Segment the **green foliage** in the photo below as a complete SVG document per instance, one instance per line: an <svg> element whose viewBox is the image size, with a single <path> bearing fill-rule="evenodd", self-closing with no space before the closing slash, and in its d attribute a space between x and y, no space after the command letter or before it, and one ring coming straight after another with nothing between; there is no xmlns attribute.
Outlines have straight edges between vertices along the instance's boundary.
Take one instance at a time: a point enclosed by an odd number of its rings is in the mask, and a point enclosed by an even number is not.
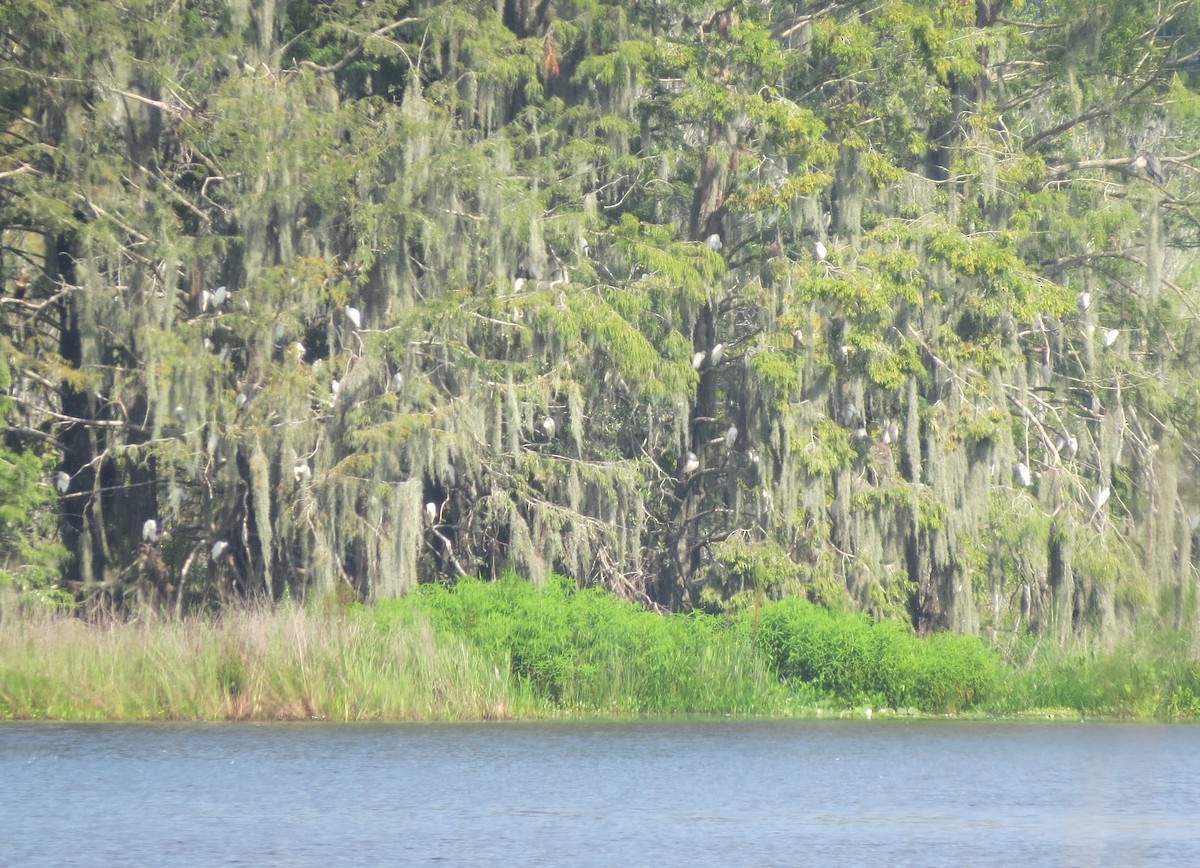
<svg viewBox="0 0 1200 868"><path fill-rule="evenodd" d="M931 712L960 711L986 703L1002 682L1002 671L997 658L978 639L945 633L921 640L895 621L874 622L865 616L832 612L798 599L789 599L765 608L760 618L758 644L780 678L802 680L837 695L850 704L870 704L901 708L914 707Z"/></svg>

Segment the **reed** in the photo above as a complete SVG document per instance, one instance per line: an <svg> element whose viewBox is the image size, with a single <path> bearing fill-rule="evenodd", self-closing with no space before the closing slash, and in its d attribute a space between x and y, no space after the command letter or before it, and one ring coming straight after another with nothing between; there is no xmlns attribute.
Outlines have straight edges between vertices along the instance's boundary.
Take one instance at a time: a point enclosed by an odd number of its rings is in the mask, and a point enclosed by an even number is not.
<svg viewBox="0 0 1200 868"><path fill-rule="evenodd" d="M62 615L6 619L0 632L0 716L10 718L125 720L310 719L365 720L443 720L503 718L534 711L506 672L487 665L460 640L437 636L427 621L412 619L385 627L361 616L334 616L284 604L274 610L259 608L230 611L218 618L89 622Z"/></svg>

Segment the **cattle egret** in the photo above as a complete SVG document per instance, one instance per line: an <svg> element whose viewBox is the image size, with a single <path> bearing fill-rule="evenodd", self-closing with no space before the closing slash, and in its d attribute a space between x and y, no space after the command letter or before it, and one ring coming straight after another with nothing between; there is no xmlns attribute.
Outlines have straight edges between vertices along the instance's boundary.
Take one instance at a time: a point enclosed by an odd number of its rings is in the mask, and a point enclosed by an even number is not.
<svg viewBox="0 0 1200 868"><path fill-rule="evenodd" d="M867 429L861 425L855 430L854 435L856 439L865 439L868 435Z"/></svg>
<svg viewBox="0 0 1200 868"><path fill-rule="evenodd" d="M724 345L718 342L712 349L710 356L710 362L713 367L718 366L723 358L724 352Z"/></svg>
<svg viewBox="0 0 1200 868"><path fill-rule="evenodd" d="M219 308L226 302L229 297L229 293L226 286L222 285L217 288L213 293L211 299L213 308Z"/></svg>
<svg viewBox="0 0 1200 868"><path fill-rule="evenodd" d="M1098 490L1094 498L1094 505L1097 510L1101 509L1110 497L1111 492L1109 486L1105 486Z"/></svg>
<svg viewBox="0 0 1200 868"><path fill-rule="evenodd" d="M154 543L158 538L158 525L155 519L151 518L145 521L142 528L142 537L144 541Z"/></svg>
<svg viewBox="0 0 1200 868"><path fill-rule="evenodd" d="M688 451L685 458L685 462L683 466L683 471L684 475L688 475L699 469L699 460L695 453Z"/></svg>
<svg viewBox="0 0 1200 868"><path fill-rule="evenodd" d="M306 349L302 342L294 342L291 349L298 359L302 361L306 353Z"/></svg>
<svg viewBox="0 0 1200 868"><path fill-rule="evenodd" d="M802 346L804 343L804 334L803 330L798 328L793 332L793 336L796 346Z"/></svg>
<svg viewBox="0 0 1200 868"><path fill-rule="evenodd" d="M590 246L585 236L581 235L579 238L579 248L582 254L586 259L590 254Z"/></svg>
<svg viewBox="0 0 1200 868"><path fill-rule="evenodd" d="M60 471L56 473L55 484L56 488L60 494L65 494L69 490L71 478L65 471Z"/></svg>
<svg viewBox="0 0 1200 868"><path fill-rule="evenodd" d="M1044 363L1041 367L1041 376L1044 383L1049 384L1053 378L1053 371L1049 363Z"/></svg>
<svg viewBox="0 0 1200 868"><path fill-rule="evenodd" d="M736 441L738 434L738 430L736 425L731 425L727 430L725 437L725 444L727 448L732 448Z"/></svg>
<svg viewBox="0 0 1200 868"><path fill-rule="evenodd" d="M341 384L337 379L331 381L330 386L331 393L334 398L336 398L340 392Z"/></svg>
<svg viewBox="0 0 1200 868"><path fill-rule="evenodd" d="M1120 335L1120 330L1116 328L1111 328L1106 330L1103 336L1103 344L1105 348L1111 347Z"/></svg>
<svg viewBox="0 0 1200 868"><path fill-rule="evenodd" d="M844 424L848 426L854 423L859 418L859 414L857 408L852 402L848 402L844 407L843 414Z"/></svg>
<svg viewBox="0 0 1200 868"><path fill-rule="evenodd" d="M213 561L219 560L223 554L227 551L229 543L224 540L219 540L214 543L211 549L211 557Z"/></svg>
<svg viewBox="0 0 1200 868"><path fill-rule="evenodd" d="M720 251L722 249L723 245L721 238L719 234L713 233L706 240L706 244L709 249L714 252Z"/></svg>
<svg viewBox="0 0 1200 868"><path fill-rule="evenodd" d="M1091 300L1089 292L1083 292L1079 294L1078 303L1079 309L1081 313L1085 312L1089 309Z"/></svg>
<svg viewBox="0 0 1200 868"><path fill-rule="evenodd" d="M526 279L522 277L519 277L514 280L513 285L513 290L516 294L522 292L524 288L526 283Z"/></svg>
<svg viewBox="0 0 1200 868"><path fill-rule="evenodd" d="M360 310L354 307L347 305L344 309L345 315L354 327L356 329L361 329L362 323L361 313Z"/></svg>
<svg viewBox="0 0 1200 868"><path fill-rule="evenodd" d="M824 243L819 240L815 242L814 250L816 257L819 262L825 262L827 255L827 249Z"/></svg>
<svg viewBox="0 0 1200 868"><path fill-rule="evenodd" d="M295 481L298 482L303 478L307 478L311 476L311 471L309 465L305 462L299 462L293 466L293 472Z"/></svg>
<svg viewBox="0 0 1200 868"><path fill-rule="evenodd" d="M703 363L706 356L706 352L698 352L694 354L692 361L692 366L694 370L699 370Z"/></svg>
<svg viewBox="0 0 1200 868"><path fill-rule="evenodd" d="M392 390L399 392L403 388L404 380L403 374L398 371L392 377L390 383Z"/></svg>
<svg viewBox="0 0 1200 868"><path fill-rule="evenodd" d="M1074 457L1078 450L1079 445L1078 438L1074 435L1069 435L1066 439L1066 447L1071 458Z"/></svg>
<svg viewBox="0 0 1200 868"><path fill-rule="evenodd" d="M884 445L888 445L891 444L894 438L891 432L891 424L893 423L887 422L883 427L881 435L881 440Z"/></svg>
<svg viewBox="0 0 1200 868"><path fill-rule="evenodd" d="M556 430L556 424L552 418L548 416L542 422L541 427L548 440L552 440L554 438Z"/></svg>
<svg viewBox="0 0 1200 868"><path fill-rule="evenodd" d="M203 340L203 348L207 351L214 351L216 347L213 341L209 338L205 337Z"/></svg>
<svg viewBox="0 0 1200 868"><path fill-rule="evenodd" d="M435 502L426 502L424 509L426 522L431 525L434 523L437 517L437 508Z"/></svg>
<svg viewBox="0 0 1200 868"><path fill-rule="evenodd" d="M1029 467L1023 462L1018 462L1015 467L1015 472L1020 482L1023 487L1030 487L1032 480L1032 473Z"/></svg>

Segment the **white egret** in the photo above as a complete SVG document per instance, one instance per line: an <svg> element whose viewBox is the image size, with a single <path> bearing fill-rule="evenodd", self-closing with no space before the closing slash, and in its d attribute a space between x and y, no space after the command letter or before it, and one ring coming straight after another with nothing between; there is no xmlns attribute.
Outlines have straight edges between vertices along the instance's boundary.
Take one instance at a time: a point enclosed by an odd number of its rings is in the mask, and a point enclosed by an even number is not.
<svg viewBox="0 0 1200 868"><path fill-rule="evenodd" d="M804 333L802 329L798 328L793 332L794 340L797 347L804 345Z"/></svg>
<svg viewBox="0 0 1200 868"><path fill-rule="evenodd" d="M898 440L898 423L893 420L888 424L887 431L892 441Z"/></svg>
<svg viewBox="0 0 1200 868"><path fill-rule="evenodd" d="M55 484L56 488L60 494L65 494L69 489L71 481L71 476L64 471L58 471L55 477Z"/></svg>
<svg viewBox="0 0 1200 868"><path fill-rule="evenodd" d="M710 356L710 362L711 366L715 367L719 365L724 355L724 344L718 343L712 348Z"/></svg>
<svg viewBox="0 0 1200 868"><path fill-rule="evenodd" d="M1020 482L1023 487L1030 487L1032 480L1032 473L1029 467L1023 462L1018 462L1015 467L1015 472Z"/></svg>
<svg viewBox="0 0 1200 868"><path fill-rule="evenodd" d="M401 372L397 371L391 378L390 385L392 390L398 392L402 390L404 382L404 378Z"/></svg>
<svg viewBox="0 0 1200 868"><path fill-rule="evenodd" d="M706 240L706 244L709 249L714 252L720 251L724 245L719 234L713 233Z"/></svg>
<svg viewBox="0 0 1200 868"><path fill-rule="evenodd" d="M243 392L238 392L236 398L236 405L239 409L243 407L247 401L247 397Z"/></svg>
<svg viewBox="0 0 1200 868"><path fill-rule="evenodd" d="M330 382L330 388L332 396L335 398L339 395L341 387L341 382L335 379Z"/></svg>
<svg viewBox="0 0 1200 868"><path fill-rule="evenodd" d="M437 517L437 505L433 502L426 502L424 509L425 517L426 521L429 525L433 525Z"/></svg>
<svg viewBox="0 0 1200 868"><path fill-rule="evenodd" d="M707 354L701 351L694 354L692 361L692 366L694 370L699 370L705 359Z"/></svg>
<svg viewBox="0 0 1200 868"><path fill-rule="evenodd" d="M685 476L691 474L699 468L699 460L695 453L688 451L685 457L685 461L683 467L683 473Z"/></svg>
<svg viewBox="0 0 1200 868"><path fill-rule="evenodd" d="M1066 447L1070 457L1074 457L1078 451L1079 445L1078 438L1073 434L1066 437Z"/></svg>
<svg viewBox="0 0 1200 868"><path fill-rule="evenodd" d="M734 425L730 425L725 435L725 444L727 448L732 448L736 441L738 434L738 428Z"/></svg>
<svg viewBox="0 0 1200 868"><path fill-rule="evenodd" d="M159 532L157 523L155 519L151 518L143 522L142 533L142 537L144 541L152 543L157 541Z"/></svg>
<svg viewBox="0 0 1200 868"><path fill-rule="evenodd" d="M218 540L213 545L211 549L211 559L215 561L219 560L224 553L228 550L229 545L227 541L223 540Z"/></svg>
<svg viewBox="0 0 1200 868"><path fill-rule="evenodd" d="M212 306L214 309L223 306L229 297L229 293L226 286L222 285L213 291L211 298Z"/></svg>
<svg viewBox="0 0 1200 868"><path fill-rule="evenodd" d="M293 470L294 480L298 482L311 476L311 470L307 462L300 462L294 465Z"/></svg>
<svg viewBox="0 0 1200 868"><path fill-rule="evenodd" d="M1080 292L1078 299L1078 305L1081 313L1085 312L1089 309L1091 301L1090 293L1086 292Z"/></svg>
<svg viewBox="0 0 1200 868"><path fill-rule="evenodd" d="M814 244L814 250L816 257L819 262L825 262L827 255L827 249L824 243L819 240Z"/></svg>
<svg viewBox="0 0 1200 868"><path fill-rule="evenodd" d="M362 320L361 311L354 307L347 305L344 309L345 316L351 323L355 329L361 329L362 325Z"/></svg>
<svg viewBox="0 0 1200 868"><path fill-rule="evenodd" d="M1116 328L1111 328L1106 330L1103 336L1103 344L1105 348L1111 347L1120 335L1120 330Z"/></svg>
<svg viewBox="0 0 1200 868"><path fill-rule="evenodd" d="M553 440L556 432L556 424L552 417L547 416L540 425L548 440Z"/></svg>
<svg viewBox="0 0 1200 868"><path fill-rule="evenodd" d="M1110 497L1111 492L1109 486L1104 486L1096 492L1094 499L1094 505L1097 510L1102 508Z"/></svg>
<svg viewBox="0 0 1200 868"><path fill-rule="evenodd" d="M514 280L513 285L513 289L514 293L518 293L522 292L526 284L526 279L522 277L519 277Z"/></svg>
<svg viewBox="0 0 1200 868"><path fill-rule="evenodd" d="M855 430L854 435L856 439L865 439L868 435L867 428L860 426Z"/></svg>

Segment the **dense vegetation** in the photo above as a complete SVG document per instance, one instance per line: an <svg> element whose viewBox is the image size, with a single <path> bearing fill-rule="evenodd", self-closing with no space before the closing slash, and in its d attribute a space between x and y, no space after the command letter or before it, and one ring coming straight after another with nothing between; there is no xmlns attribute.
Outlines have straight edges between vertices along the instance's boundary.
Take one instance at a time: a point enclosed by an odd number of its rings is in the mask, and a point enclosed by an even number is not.
<svg viewBox="0 0 1200 868"><path fill-rule="evenodd" d="M419 593L372 607L298 607L289 601L272 609L230 609L217 618L126 620L93 624L69 616L9 619L0 632L0 718L101 719L307 719L364 720L489 719L578 716L710 714L793 716L942 714L1191 719L1200 714L1200 667L1191 657L1189 636L1159 634L1096 655L1064 650L1051 638L1024 642L1001 653L980 638L944 633L922 640L895 622L827 609L797 598L767 603L734 616L698 613L664 618L598 589L577 591L571 581L557 578L541 588L510 576L497 582L462 581L452 591L432 584Z"/></svg>
<svg viewBox="0 0 1200 868"><path fill-rule="evenodd" d="M35 595L82 598L102 606L206 609L238 597L395 599L423 581L516 571L539 583L555 572L654 608L759 611L759 601L797 596L905 621L916 629L1121 638L1141 621L1190 631L1196 619L1200 397L1196 257L1200 143L1198 8L1193 2L858 2L518 0L180 0L10 0L0 10L0 376L7 394L0 471L0 581ZM761 610L781 674L809 675L811 665L772 630L816 615L796 605ZM899 641L900 631L873 627L861 642ZM901 690L943 690L916 671Z"/></svg>

